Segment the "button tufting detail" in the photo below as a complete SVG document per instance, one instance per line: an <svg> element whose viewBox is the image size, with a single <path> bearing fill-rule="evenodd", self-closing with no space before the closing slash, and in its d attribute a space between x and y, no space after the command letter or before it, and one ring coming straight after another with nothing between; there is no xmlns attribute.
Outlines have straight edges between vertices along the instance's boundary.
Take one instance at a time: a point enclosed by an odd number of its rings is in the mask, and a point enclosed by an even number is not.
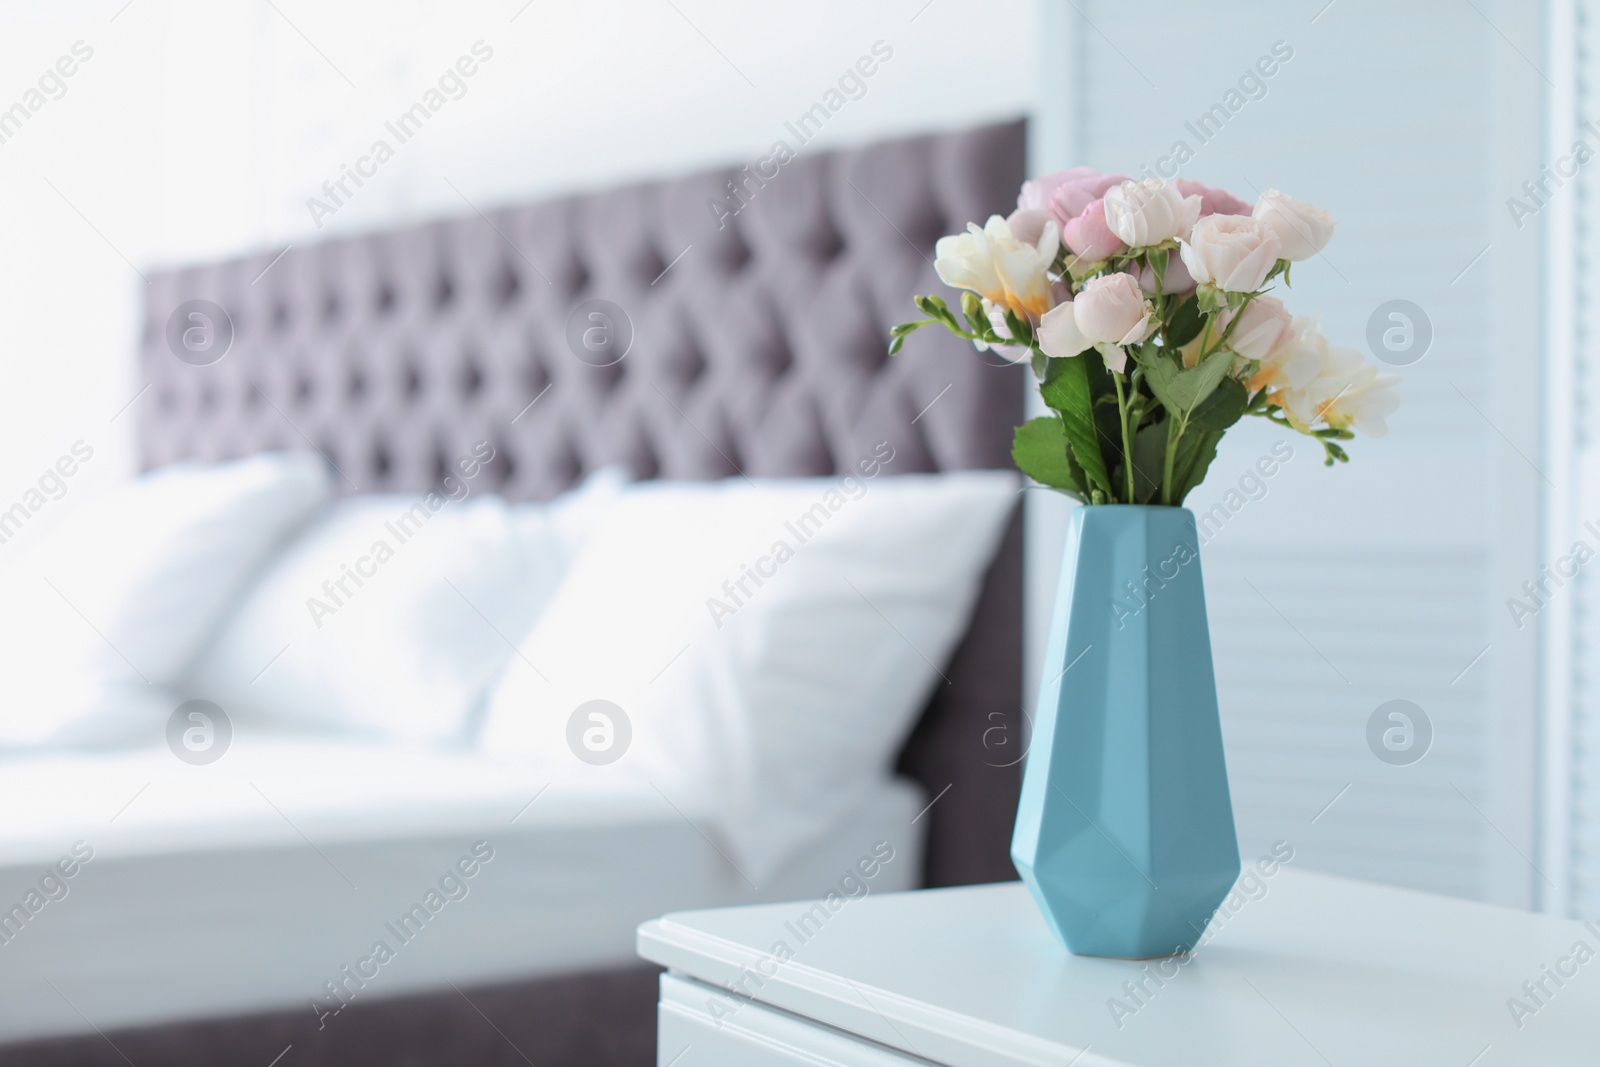
<svg viewBox="0 0 1600 1067"><path fill-rule="evenodd" d="M496 211L493 224L478 215L296 248L260 278L271 253L150 276L140 367L154 394L135 408L143 466L305 444L304 432L365 489L414 490L434 487L479 440L493 442L492 483L511 498L543 498L569 487L598 465L623 462L643 477L810 476L850 470L882 440L897 450L887 472L1009 465L1010 428L1021 419L1019 371L987 365L960 339L922 330L894 360L886 357L887 326L912 315L911 294L942 291L928 261L937 236L1009 209L1022 164L1023 128L1012 124L796 158L728 214L709 205L725 203L732 169ZM184 364L167 349L165 322L176 307L189 299L208 299L225 308L235 327L233 349L211 368ZM568 317L587 299L607 300L625 312L634 338L626 357L602 368L572 352Z"/></svg>

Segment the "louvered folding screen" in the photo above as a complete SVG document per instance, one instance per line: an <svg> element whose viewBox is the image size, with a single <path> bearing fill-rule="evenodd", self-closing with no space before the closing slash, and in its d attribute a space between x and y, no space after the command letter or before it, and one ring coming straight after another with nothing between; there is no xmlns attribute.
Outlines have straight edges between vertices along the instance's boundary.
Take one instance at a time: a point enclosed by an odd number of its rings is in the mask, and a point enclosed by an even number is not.
<svg viewBox="0 0 1600 1067"><path fill-rule="evenodd" d="M1509 578L1537 569L1539 479L1537 386L1504 388L1507 365L1538 365L1538 336L1515 348L1501 344L1506 301L1530 301L1526 320L1538 328L1538 295L1506 288L1537 283L1521 264L1538 246L1505 237L1505 173L1537 164L1540 76L1508 45L1519 10L1508 5L1342 1L1330 6L1237 1L1217 8L1084 0L1046 23L1062 72L1046 75L1034 170L1084 163L1109 171L1204 180L1251 200L1272 186L1331 209L1340 225L1327 254L1296 266L1284 301L1295 314L1317 314L1334 342L1366 350L1369 320L1383 303L1402 298L1422 307L1434 335L1426 357L1400 369L1402 406L1385 438L1350 442L1351 464L1325 470L1316 442L1259 422L1231 433L1206 482L1188 503L1198 516L1221 504L1202 554L1235 807L1246 858L1287 839L1304 866L1470 897L1533 904L1534 646L1504 630ZM1434 730L1427 756L1407 766L1383 762L1368 745L1368 720L1382 703L1399 698L1421 706ZM1600 890L1600 707L1589 719L1589 812L1591 892ZM1294 454L1258 483L1250 471L1281 440ZM1048 562L1043 523L1034 524L1034 563Z"/></svg>

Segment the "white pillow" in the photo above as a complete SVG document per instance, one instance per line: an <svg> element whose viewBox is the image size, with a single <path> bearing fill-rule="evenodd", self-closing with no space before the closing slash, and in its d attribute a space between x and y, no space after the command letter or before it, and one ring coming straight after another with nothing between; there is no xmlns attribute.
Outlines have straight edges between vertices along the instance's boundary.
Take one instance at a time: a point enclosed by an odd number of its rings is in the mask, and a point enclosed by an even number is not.
<svg viewBox="0 0 1600 1067"><path fill-rule="evenodd" d="M515 533L526 551L551 565L541 568L535 593L540 612L547 605L575 559L604 515L614 504L632 476L622 467L607 467L592 473L577 487L548 501L511 504L510 514Z"/></svg>
<svg viewBox="0 0 1600 1067"><path fill-rule="evenodd" d="M129 482L68 515L27 557L5 563L0 581L0 675L8 684L0 717L0 745L119 742L133 736L160 737L159 707L170 711L178 703L161 688L173 684L262 560L327 497L332 487L323 459L311 453L278 453L218 465L178 464Z"/></svg>
<svg viewBox="0 0 1600 1067"><path fill-rule="evenodd" d="M491 698L482 744L489 753L533 762L555 779L617 775L651 782L672 800L715 812L746 876L759 881L800 845L823 832L890 772L894 756L965 629L983 578L1016 500L1017 477L991 471L940 475L694 484L651 483L629 488L606 516ZM614 702L627 718L632 738L616 762L590 765L616 752L622 726L574 712L592 699Z"/></svg>
<svg viewBox="0 0 1600 1067"><path fill-rule="evenodd" d="M356 496L339 501L275 559L197 662L184 690L237 714L423 741L460 738L491 683L551 598L590 523L621 488L621 475L604 471L578 490L547 505L509 505L498 496L458 500L438 494Z"/></svg>

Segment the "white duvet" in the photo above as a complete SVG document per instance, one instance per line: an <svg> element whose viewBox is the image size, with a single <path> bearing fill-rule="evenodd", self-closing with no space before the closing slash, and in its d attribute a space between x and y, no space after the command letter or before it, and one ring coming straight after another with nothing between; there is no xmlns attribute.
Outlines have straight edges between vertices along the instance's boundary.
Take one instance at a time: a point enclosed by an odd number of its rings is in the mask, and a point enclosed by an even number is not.
<svg viewBox="0 0 1600 1067"><path fill-rule="evenodd" d="M101 1029L269 1010L335 1011L341 1002L327 988L350 967L368 974L351 1003L433 989L630 965L636 924L672 910L821 896L844 883L854 891L856 863L886 842L895 855L869 887L874 892L910 888L918 882L921 825L911 822L925 801L912 786L885 783L860 801L823 841L801 850L779 869L753 883L730 862L702 800L618 782L545 784L527 772L487 758L324 739L242 736L222 761L198 768L178 762L164 747L0 762L0 1004L0 1042L86 1030L85 1016ZM393 955L378 966L373 949L382 941Z"/></svg>

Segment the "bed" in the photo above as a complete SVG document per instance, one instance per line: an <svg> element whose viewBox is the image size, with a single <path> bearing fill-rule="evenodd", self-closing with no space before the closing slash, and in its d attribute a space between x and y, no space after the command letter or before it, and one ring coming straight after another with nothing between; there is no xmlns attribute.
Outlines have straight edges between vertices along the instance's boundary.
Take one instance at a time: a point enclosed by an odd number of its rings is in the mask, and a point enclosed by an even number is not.
<svg viewBox="0 0 1600 1067"><path fill-rule="evenodd" d="M651 1063L655 973L631 958L633 926L670 909L821 896L879 839L901 843L872 890L1012 879L1007 850L1025 728L1020 708L1021 536L1016 516L990 569L968 633L899 758L899 777L868 790L853 816L756 890L733 870L693 813L644 792L540 792L542 783L464 752L405 750L293 737L242 738L228 775L196 780L163 752L68 753L8 767L0 785L0 903L20 896L63 856L63 842L93 841L68 889L1 945L0 1063L227 1063L355 1063ZM764 182L728 169L151 275L141 350L140 450L146 468L312 445L336 466L346 493L429 489L478 440L496 445L486 488L514 500L546 499L609 464L657 479L825 475L881 438L895 441L901 472L1006 467L1024 393L1018 370L926 330L892 362L884 352L888 326L908 315L910 294L935 289L930 251L938 235L1006 208L1024 170L1024 125L1015 122L796 159ZM203 367L173 359L165 334L173 309L198 298L226 307L234 334L226 357ZM599 298L625 309L631 342L620 360L576 359L567 339L573 310ZM464 868L430 922L455 928L432 940L401 918L438 877ZM403 945L364 983L346 976L371 941L358 928ZM728 199L731 182L744 191L736 215L707 209Z"/></svg>
<svg viewBox="0 0 1600 1067"><path fill-rule="evenodd" d="M234 1015L263 1005L294 1008L313 1032L346 1027L305 1008L316 1001L333 1017L377 1000L414 992L631 966L634 925L666 907L820 895L880 839L899 843L873 890L906 888L918 881L919 848L907 829L925 799L907 783L886 783L861 804L846 826L752 891L700 830L706 813L677 811L652 789L552 790L534 776L474 756L299 739L253 744L243 739L226 760L228 774L195 775L163 750L63 755L16 768L0 786L0 902L16 903L65 852L60 843L84 840L93 851L63 895L19 928L5 927L7 971L50 978L9 994L3 1025L9 1035L79 1029L82 1014L104 1029L124 1027L170 1016L174 1004L197 1017ZM466 855L477 871L452 878L437 913L410 910ZM380 938L396 953L359 986L345 976ZM325 989L341 981L351 1007Z"/></svg>

